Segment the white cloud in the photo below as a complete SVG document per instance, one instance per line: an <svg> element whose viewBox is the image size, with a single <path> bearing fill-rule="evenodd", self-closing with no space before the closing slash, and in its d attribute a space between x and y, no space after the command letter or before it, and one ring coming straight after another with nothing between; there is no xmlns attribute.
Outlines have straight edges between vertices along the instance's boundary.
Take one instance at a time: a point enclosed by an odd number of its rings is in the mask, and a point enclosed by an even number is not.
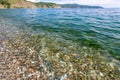
<svg viewBox="0 0 120 80"><path fill-rule="evenodd" d="M49 2L62 3L76 3L80 4L93 5L97 5L105 7L120 7L120 0L27 0L30 1L34 2L43 1L41 2L45 1L43 2Z"/></svg>

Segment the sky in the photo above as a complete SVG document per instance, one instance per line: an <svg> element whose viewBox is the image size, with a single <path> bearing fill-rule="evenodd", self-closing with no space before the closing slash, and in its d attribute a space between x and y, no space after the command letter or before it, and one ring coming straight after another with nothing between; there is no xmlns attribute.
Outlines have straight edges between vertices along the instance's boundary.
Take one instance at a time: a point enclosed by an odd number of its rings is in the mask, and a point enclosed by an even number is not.
<svg viewBox="0 0 120 80"><path fill-rule="evenodd" d="M120 8L120 0L28 0L26 1L38 2L42 1L40 2L52 2L61 4L70 3L75 3L85 5L94 5L101 6L107 8L116 8L116 7Z"/></svg>

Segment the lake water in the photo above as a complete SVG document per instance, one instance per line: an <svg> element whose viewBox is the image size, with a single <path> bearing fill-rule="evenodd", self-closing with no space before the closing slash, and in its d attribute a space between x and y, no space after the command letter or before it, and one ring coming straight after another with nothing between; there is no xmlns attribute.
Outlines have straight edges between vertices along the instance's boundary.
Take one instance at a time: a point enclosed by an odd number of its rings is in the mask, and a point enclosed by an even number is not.
<svg viewBox="0 0 120 80"><path fill-rule="evenodd" d="M7 24L12 28L14 25L14 27L18 27L21 30L28 32L32 35L40 35L44 34L44 37L48 37L52 38L50 42L51 43L55 43L59 45L61 46L59 47L70 46L67 44L69 44L74 47L76 47L75 50L79 52L78 46L90 47L94 49L101 49L106 51L106 52L111 54L118 59L119 59L120 55L120 9L1 9L0 12L0 25L4 24L2 23ZM58 42L60 41L64 42L60 44L56 43ZM56 45L49 45L52 47L56 47ZM10 25L8 24L12 24L13 25Z"/></svg>

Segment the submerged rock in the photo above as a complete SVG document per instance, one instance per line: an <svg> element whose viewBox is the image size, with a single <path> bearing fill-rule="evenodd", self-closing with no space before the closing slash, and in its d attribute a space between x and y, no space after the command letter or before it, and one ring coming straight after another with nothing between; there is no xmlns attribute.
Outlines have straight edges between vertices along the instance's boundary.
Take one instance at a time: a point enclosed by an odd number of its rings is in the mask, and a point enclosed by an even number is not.
<svg viewBox="0 0 120 80"><path fill-rule="evenodd" d="M47 36L43 36L46 34L43 34L38 37L39 36L33 36L29 35L29 36L22 35L16 36L13 38L7 38L7 39L3 41L3 40L0 41L1 45L0 46L0 70L1 68L0 74L0 78L1 80L3 79L7 80L14 79L12 80L20 79L29 80L27 79L42 80L52 80L56 79L63 80L88 80L86 79L93 80L118 80L120 79L119 75L120 73L120 68L119 61L112 59L110 61L109 56L106 55L109 53L107 53L100 49L100 50L95 49L87 46L80 46L75 44L68 41L57 39L57 37ZM26 37L26 39L23 38Z"/></svg>

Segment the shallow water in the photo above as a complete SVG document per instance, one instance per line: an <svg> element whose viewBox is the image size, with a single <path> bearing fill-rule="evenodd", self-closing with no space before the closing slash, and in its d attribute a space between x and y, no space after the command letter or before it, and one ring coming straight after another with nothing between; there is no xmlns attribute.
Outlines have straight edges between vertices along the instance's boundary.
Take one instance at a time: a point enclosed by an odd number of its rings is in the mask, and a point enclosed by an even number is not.
<svg viewBox="0 0 120 80"><path fill-rule="evenodd" d="M0 47L1 63L5 63L0 66L1 70L0 74L6 73L0 77L2 79L27 79L44 80L42 79L51 80L64 80L62 79L71 80L109 80L111 79L116 80L120 80L120 61L119 63L120 57L119 50L120 44L120 17L119 13L120 13L119 9L4 9L0 11ZM4 70L4 66L7 66L8 68ZM7 74L10 70L12 72Z"/></svg>
<svg viewBox="0 0 120 80"><path fill-rule="evenodd" d="M44 36L42 38L48 39L48 36L53 39L49 39L48 42L53 43L55 43L55 45L50 44L49 46L53 47L53 48L57 46L58 45L61 47L67 46L68 47L73 46L75 51L79 50L78 46L83 46L90 47L96 49L102 49L106 51L111 54L117 58L119 58L120 56L120 9L2 9L0 11L0 25L2 25L2 21L7 19L7 22L3 21L5 22L3 23L11 27L17 27L21 30L28 32L32 35L39 35L44 34ZM12 24L12 26L10 25L8 24ZM59 42L62 41L63 43ZM2 30L0 30L0 31L4 31Z"/></svg>

